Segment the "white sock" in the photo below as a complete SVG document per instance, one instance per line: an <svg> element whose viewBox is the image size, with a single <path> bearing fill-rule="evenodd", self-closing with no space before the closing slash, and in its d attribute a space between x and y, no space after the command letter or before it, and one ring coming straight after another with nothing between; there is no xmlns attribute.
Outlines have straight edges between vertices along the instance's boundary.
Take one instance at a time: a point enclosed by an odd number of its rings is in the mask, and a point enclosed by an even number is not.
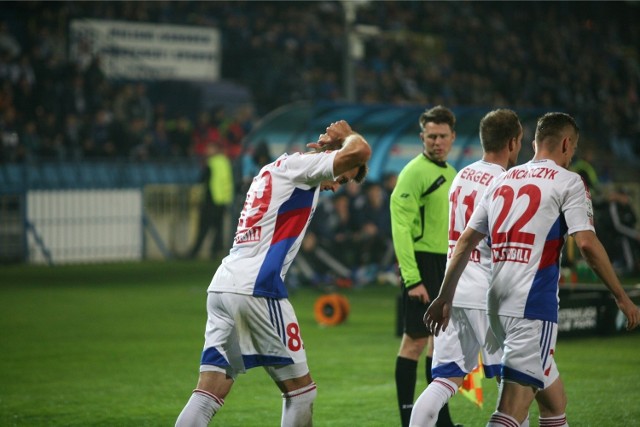
<svg viewBox="0 0 640 427"><path fill-rule="evenodd" d="M435 378L421 394L415 402L411 413L410 424L411 427L435 427L438 416L440 410L456 392L458 387L455 383L445 378Z"/></svg>
<svg viewBox="0 0 640 427"><path fill-rule="evenodd" d="M492 415L486 427L519 427L520 425L516 419L508 415L502 413L496 410Z"/></svg>
<svg viewBox="0 0 640 427"><path fill-rule="evenodd" d="M569 426L566 418L566 414L561 414L563 415L552 417L548 417L544 418L539 416L539 427L567 427Z"/></svg>
<svg viewBox="0 0 640 427"><path fill-rule="evenodd" d="M529 416L528 414L525 420L524 420L522 424L520 424L520 427L528 427L530 426L529 421Z"/></svg>
<svg viewBox="0 0 640 427"><path fill-rule="evenodd" d="M224 400L219 398L212 394L203 390L195 389L189 400L183 409L178 418L175 425L177 427L207 427L212 418L215 414L224 404Z"/></svg>
<svg viewBox="0 0 640 427"><path fill-rule="evenodd" d="M281 427L308 427L312 426L312 421L313 403L317 394L316 384L313 382L309 385L291 392L282 394L283 400Z"/></svg>

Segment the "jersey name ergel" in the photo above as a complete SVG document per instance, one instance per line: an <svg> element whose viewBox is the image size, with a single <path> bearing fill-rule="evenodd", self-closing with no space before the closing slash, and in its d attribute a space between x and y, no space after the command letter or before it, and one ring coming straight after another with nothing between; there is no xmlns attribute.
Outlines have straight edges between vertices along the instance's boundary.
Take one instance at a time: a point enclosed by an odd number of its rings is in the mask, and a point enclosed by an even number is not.
<svg viewBox="0 0 640 427"><path fill-rule="evenodd" d="M333 179L333 162L337 151L323 153L282 155L274 162L263 167L250 186L237 226L233 246L214 276L208 289L211 292L221 291L274 298L286 298L288 294L284 282L285 275L300 247L302 239L311 220L317 204L321 181Z"/></svg>
<svg viewBox="0 0 640 427"><path fill-rule="evenodd" d="M449 260L457 241L466 226L469 219L490 183L505 170L499 165L480 160L462 169L456 176L452 183L449 193ZM492 264L490 249L488 245L488 238L484 238L473 251L467 265L458 282L453 302L454 307L481 309L486 310L486 296L489 285Z"/></svg>
<svg viewBox="0 0 640 427"><path fill-rule="evenodd" d="M469 227L489 235L491 240L492 275L487 304L489 313L522 318L537 319L557 322L558 308L558 285L561 253L566 235L585 230L594 231L591 197L588 190L580 176L561 167L551 160L531 161L513 168L494 179L470 219Z"/></svg>

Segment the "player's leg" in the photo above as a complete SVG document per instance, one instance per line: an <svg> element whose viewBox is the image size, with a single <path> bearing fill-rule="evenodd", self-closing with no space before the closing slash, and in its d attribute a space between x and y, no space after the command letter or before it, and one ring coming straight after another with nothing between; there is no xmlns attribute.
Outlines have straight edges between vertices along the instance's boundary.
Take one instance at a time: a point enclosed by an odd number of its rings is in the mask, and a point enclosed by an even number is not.
<svg viewBox="0 0 640 427"><path fill-rule="evenodd" d="M473 334L473 330L465 324L466 318L463 309L453 308L448 328L433 339L434 343L432 374L434 378L416 400L412 411L410 425L417 427L434 427L439 418L439 412L463 383L464 376L476 367L478 362L478 354L480 347L476 338L472 335L468 336L463 335L465 331L469 334ZM472 357L465 357L465 351L471 353Z"/></svg>
<svg viewBox="0 0 640 427"><path fill-rule="evenodd" d="M196 388L176 421L176 427L184 427L191 426L196 427L207 426L211 419L221 408L227 395L232 387L236 373L244 371L234 320L225 305L225 294L215 293L209 293L207 299L207 309L208 315L205 333L205 344L202 354L199 378ZM236 369L231 365L236 363Z"/></svg>
<svg viewBox="0 0 640 427"><path fill-rule="evenodd" d="M414 396L417 379L417 373L418 361L427 345L428 337L427 329L422 320L423 315L426 308L421 302L413 301L406 297L406 290L403 296L403 312L400 314L403 316L404 330L398 354L396 359L395 372L395 379L398 405L401 419L401 426L408 427L414 402Z"/></svg>
<svg viewBox="0 0 640 427"><path fill-rule="evenodd" d="M317 395L316 385L312 379L305 364L297 364L279 368L275 367L267 369L281 391L283 400L281 423L281 427L310 427L312 423L313 404ZM289 376L288 372L297 372L305 369L307 370L307 374L297 377L284 380L276 380L280 376Z"/></svg>
<svg viewBox="0 0 640 427"><path fill-rule="evenodd" d="M410 427L434 427L439 418L439 413L443 407L456 392L463 382L463 377L454 377L450 378L435 378L420 395L416 401L412 410L410 421Z"/></svg>
<svg viewBox="0 0 640 427"><path fill-rule="evenodd" d="M544 387L545 376L544 371L545 362L550 350L555 347L555 342L552 323L538 320L533 320L494 315L490 317L491 328L498 341L502 344L504 350L503 363L503 375L501 383L497 409L491 417L487 427L502 426L519 426L527 419L529 408L535 397L536 392Z"/></svg>
<svg viewBox="0 0 640 427"><path fill-rule="evenodd" d="M281 427L306 427L312 425L313 403L317 394L316 386L310 375L300 329L293 307L287 299L276 300L263 298L271 314L265 319L274 319L276 331L281 331L281 337L277 336L273 338L268 327L258 327L254 334L256 354L266 355L281 354L278 359L288 359L287 363L280 363L276 360L272 363L266 365L265 369L282 392L283 401L281 423Z"/></svg>
<svg viewBox="0 0 640 427"><path fill-rule="evenodd" d="M206 427L214 416L220 409L233 384L233 379L224 373L218 372L201 372L197 385L190 398L178 417L176 423L176 427Z"/></svg>
<svg viewBox="0 0 640 427"><path fill-rule="evenodd" d="M527 419L529 408L535 397L536 389L529 385L520 384L503 378L500 385L499 401L496 412L493 413L486 427L496 427L501 426L518 427Z"/></svg>
<svg viewBox="0 0 640 427"><path fill-rule="evenodd" d="M557 324L551 322L548 326L548 330L551 335L549 348L545 350L543 354L547 356L544 360L543 370L545 377L543 389L538 391L536 395L536 399L539 409L539 422L541 427L563 427L568 426L565 413L567 404L567 399L564 388L555 360L555 347L557 336Z"/></svg>
<svg viewBox="0 0 640 427"><path fill-rule="evenodd" d="M443 280L445 272L447 258L445 254L421 253L416 251L416 258L424 284L432 301L439 293L441 284ZM454 425L449 410L449 406L446 402L438 414L438 419L436 423L437 427L454 427ZM429 384L433 381L432 370L433 340L432 336L427 344L427 353L425 369L427 383ZM425 310L421 309L421 319L422 325L426 328L422 319L424 315Z"/></svg>
<svg viewBox="0 0 640 427"><path fill-rule="evenodd" d="M539 391L536 395L536 399L539 409L539 423L540 427L563 427L568 426L566 415L567 398L564 389L564 385L558 374L555 362L553 362L553 366L551 370L551 380L549 386L545 381L545 388Z"/></svg>

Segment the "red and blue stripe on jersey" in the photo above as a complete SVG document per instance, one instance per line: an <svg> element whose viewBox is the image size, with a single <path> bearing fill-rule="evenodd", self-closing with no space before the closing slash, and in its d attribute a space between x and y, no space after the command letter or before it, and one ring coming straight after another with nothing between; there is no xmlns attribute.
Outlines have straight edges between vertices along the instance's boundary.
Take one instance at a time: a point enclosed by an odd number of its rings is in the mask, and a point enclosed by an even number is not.
<svg viewBox="0 0 640 427"><path fill-rule="evenodd" d="M273 237L271 243L257 277L255 284L253 295L274 298L288 298L288 293L281 276L284 261L294 243L303 232L310 218L317 188L313 187L307 190L299 188L294 189L289 199L279 207Z"/></svg>
<svg viewBox="0 0 640 427"><path fill-rule="evenodd" d="M560 269L560 259L565 240L565 236L568 229L564 215L560 215L554 223L546 237L539 265L526 301L524 313L524 318L545 320L557 323L558 319L558 285Z"/></svg>

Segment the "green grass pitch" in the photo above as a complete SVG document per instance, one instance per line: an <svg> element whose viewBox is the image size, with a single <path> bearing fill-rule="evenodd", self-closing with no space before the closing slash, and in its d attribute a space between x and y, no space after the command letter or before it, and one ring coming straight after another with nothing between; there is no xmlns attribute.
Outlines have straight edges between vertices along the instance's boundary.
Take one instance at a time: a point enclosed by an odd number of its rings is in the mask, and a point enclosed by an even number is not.
<svg viewBox="0 0 640 427"><path fill-rule="evenodd" d="M205 317L205 292L216 265L204 262L146 262L142 263L49 267L23 266L0 266L0 426L172 426L196 383ZM393 371L400 338L395 336L395 303L398 290L390 286L373 285L359 289L343 291L352 306L348 321L336 327L319 327L314 320L313 305L321 291L305 288L292 292L291 299L299 318L312 375L319 386L314 409L315 427L399 426ZM640 426L640 333L634 332L611 337L559 340L557 359L567 390L569 403L567 414L571 426ZM240 377L212 424L231 427L280 425L281 395L261 368ZM497 391L494 381L484 380L484 407L480 409L458 394L450 404L454 420L468 427L484 426L494 407ZM425 386L423 361L416 396ZM538 426L536 408L531 409L531 426Z"/></svg>

